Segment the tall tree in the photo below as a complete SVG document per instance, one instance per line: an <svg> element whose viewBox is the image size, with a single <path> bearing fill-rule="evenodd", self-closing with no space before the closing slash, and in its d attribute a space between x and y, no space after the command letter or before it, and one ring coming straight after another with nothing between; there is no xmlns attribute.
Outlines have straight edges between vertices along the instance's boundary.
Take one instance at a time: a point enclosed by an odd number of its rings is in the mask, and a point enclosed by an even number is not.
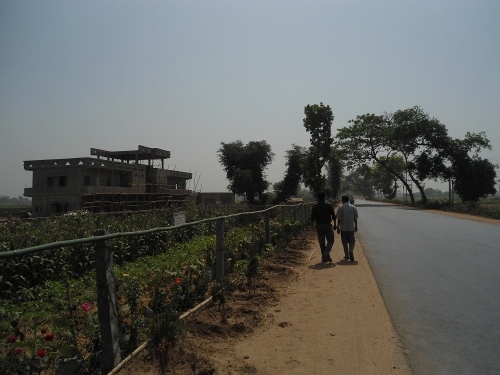
<svg viewBox="0 0 500 375"><path fill-rule="evenodd" d="M264 201L264 192L268 189L269 183L265 178L264 170L272 161L275 155L271 151L271 146L265 141L253 141L245 145L239 140L229 143L221 143L221 146L217 153L219 161L226 173L226 176L229 181L228 189L233 193L244 196L250 203L254 203L257 197L260 203Z"/></svg>
<svg viewBox="0 0 500 375"><path fill-rule="evenodd" d="M311 145L306 159L304 174L304 184L316 193L324 189L326 180L322 173L322 170L330 154L330 148L333 142L331 128L334 117L331 109L329 105L324 106L321 101L320 104L307 105L304 109L305 118L303 120L304 127L310 134L310 141Z"/></svg>
<svg viewBox="0 0 500 375"><path fill-rule="evenodd" d="M286 163L287 169L283 180L275 184L274 187L276 193L276 197L273 202L274 204L285 202L288 198L297 194L298 189L299 189L303 174L303 168L304 160L307 154L307 150L303 147L292 145L292 149L286 151Z"/></svg>

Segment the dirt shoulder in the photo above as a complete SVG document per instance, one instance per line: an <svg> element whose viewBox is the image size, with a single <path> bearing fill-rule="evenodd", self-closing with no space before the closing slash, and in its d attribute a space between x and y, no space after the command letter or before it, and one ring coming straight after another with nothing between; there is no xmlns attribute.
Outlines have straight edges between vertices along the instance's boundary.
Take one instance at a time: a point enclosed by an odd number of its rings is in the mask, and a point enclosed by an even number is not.
<svg viewBox="0 0 500 375"><path fill-rule="evenodd" d="M490 224L495 225L500 225L500 220L476 216L465 214L456 213L443 211L439 210L428 210L428 211L439 214L463 219L481 222Z"/></svg>
<svg viewBox="0 0 500 375"><path fill-rule="evenodd" d="M221 311L217 304L205 309L185 322L188 333L183 345L174 351L171 361L174 367L172 374L214 374L225 375L248 374L385 374L412 374L399 339L388 314L369 264L358 241L355 251L356 262L344 261L338 234L331 255L335 263L322 264L314 230L307 230L302 237L296 240L284 251L261 264L261 274L255 290L236 290L227 300L227 323L221 323ZM158 374L158 366L144 353L123 368L120 374Z"/></svg>
<svg viewBox="0 0 500 375"><path fill-rule="evenodd" d="M297 279L289 284L286 292L276 304L268 309L268 322L261 330L245 340L239 340L234 346L233 352L236 365L241 363L242 358L246 365L256 370L255 374L384 374L412 374L397 334L394 329L368 262L360 245L356 244L354 263L344 261L339 236L337 236L332 253L334 264L323 265L320 261L320 252L313 231L308 231L307 236L310 246L304 258L304 263L295 269L298 274Z"/></svg>

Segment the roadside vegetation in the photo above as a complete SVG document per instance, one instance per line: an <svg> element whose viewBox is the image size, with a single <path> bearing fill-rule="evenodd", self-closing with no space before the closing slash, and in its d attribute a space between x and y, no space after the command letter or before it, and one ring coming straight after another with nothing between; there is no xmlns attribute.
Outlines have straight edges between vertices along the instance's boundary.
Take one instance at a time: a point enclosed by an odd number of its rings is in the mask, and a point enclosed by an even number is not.
<svg viewBox="0 0 500 375"><path fill-rule="evenodd" d="M222 304L230 291L255 284L260 262L265 261L266 256L278 252L303 229L303 223L286 220L283 224L273 218L270 223L271 243L266 243L264 223L260 214L226 219L225 232L225 260L227 273L223 291L214 281L215 269L215 226L209 222L172 231L138 237L126 237L113 240L114 270L120 320L122 359L144 342L151 339L151 355L161 358L168 358L168 352L183 336L183 329L178 319L181 314L211 296ZM91 245L79 245L71 247L49 250L16 258L0 259L0 374L61 374L66 373L99 374L101 365L100 330L97 306L94 250ZM82 213L44 220L14 221L0 226L0 251L23 248L56 241L92 236L97 228L106 228L112 232L129 232L171 225L172 211L164 210L115 216L111 215ZM186 211L190 222L249 210L247 204L213 208L192 205Z"/></svg>
<svg viewBox="0 0 500 375"><path fill-rule="evenodd" d="M494 197L488 197L478 201L464 202L457 202L450 204L448 200L444 199L438 200L429 200L425 206L428 209L434 209L464 214L468 214L482 217L500 220L500 198Z"/></svg>

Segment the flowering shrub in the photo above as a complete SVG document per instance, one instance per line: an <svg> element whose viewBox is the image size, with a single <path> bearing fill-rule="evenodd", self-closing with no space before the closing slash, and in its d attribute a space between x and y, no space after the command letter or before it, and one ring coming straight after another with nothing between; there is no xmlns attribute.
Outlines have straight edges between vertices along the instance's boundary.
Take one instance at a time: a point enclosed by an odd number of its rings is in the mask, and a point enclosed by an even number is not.
<svg viewBox="0 0 500 375"><path fill-rule="evenodd" d="M81 306L83 310L87 312L91 310L91 306L89 302L86 302L81 305Z"/></svg>
<svg viewBox="0 0 500 375"><path fill-rule="evenodd" d="M8 375L12 374L29 375L36 373L40 374L42 371L52 367L54 357L49 356L49 349L53 352L57 351L57 344L54 342L56 337L53 333L43 333L47 331L43 330L39 331L42 333L38 338L35 331L34 336L27 339L24 334L19 337L15 335L8 336L6 343L0 346L0 352L6 355L0 358L0 373ZM11 327L17 332L21 332L17 321L11 321Z"/></svg>

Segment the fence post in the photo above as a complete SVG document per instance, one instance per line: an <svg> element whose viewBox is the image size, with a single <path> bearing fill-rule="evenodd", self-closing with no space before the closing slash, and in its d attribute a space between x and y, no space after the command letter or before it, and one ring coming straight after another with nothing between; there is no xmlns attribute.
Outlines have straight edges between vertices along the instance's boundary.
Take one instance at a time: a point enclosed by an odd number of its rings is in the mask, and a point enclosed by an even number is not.
<svg viewBox="0 0 500 375"><path fill-rule="evenodd" d="M269 210L265 212L265 221L266 239L266 243L269 244L270 242L270 212Z"/></svg>
<svg viewBox="0 0 500 375"><path fill-rule="evenodd" d="M217 222L216 245L216 280L221 286L224 278L224 219L218 219Z"/></svg>
<svg viewBox="0 0 500 375"><path fill-rule="evenodd" d="M295 205L293 208L293 218L294 224L297 220L297 208Z"/></svg>
<svg viewBox="0 0 500 375"><path fill-rule="evenodd" d="M285 221L285 208L283 205L281 208L281 224L283 225Z"/></svg>
<svg viewBox="0 0 500 375"><path fill-rule="evenodd" d="M100 324L101 342L103 370L106 374L121 362L121 358L119 342L118 307L116 295L111 241L97 241L95 247L96 270L97 292L98 316ZM95 237L109 234L108 230L99 230L94 233Z"/></svg>

